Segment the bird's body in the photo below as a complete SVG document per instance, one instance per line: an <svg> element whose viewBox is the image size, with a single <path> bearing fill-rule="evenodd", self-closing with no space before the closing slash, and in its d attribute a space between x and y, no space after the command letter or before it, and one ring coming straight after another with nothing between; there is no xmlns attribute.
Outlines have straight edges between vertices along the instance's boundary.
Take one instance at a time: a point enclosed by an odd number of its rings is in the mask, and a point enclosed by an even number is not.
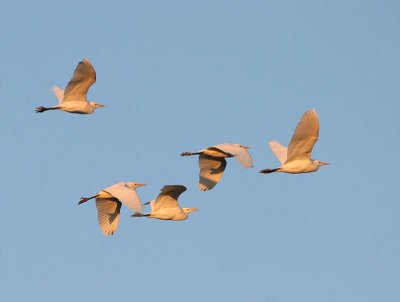
<svg viewBox="0 0 400 302"><path fill-rule="evenodd" d="M84 103L80 102L68 102L66 103L62 103L59 105L53 107L67 112L79 114L90 114L94 112L96 108L100 108L93 104L95 102L88 102Z"/></svg>
<svg viewBox="0 0 400 302"><path fill-rule="evenodd" d="M308 173L317 171L319 169L319 165L317 161L311 160L310 161L306 160L295 160L290 162L289 162L282 165L276 172L283 172L293 174L304 173Z"/></svg>
<svg viewBox="0 0 400 302"><path fill-rule="evenodd" d="M70 101L72 102L70 102L62 103L58 105L51 107L47 108L43 107L39 107L36 109L40 109L39 108L41 109L36 111L39 112L43 112L49 110L60 110L65 111L70 113L83 114L90 114L94 112L96 108L101 108L97 106L100 105L93 102L84 102L86 103Z"/></svg>
<svg viewBox="0 0 400 302"><path fill-rule="evenodd" d="M227 163L225 158L235 157L244 167L248 168L252 167L252 160L248 151L249 147L236 144L221 144L203 149L197 152L182 152L181 156L199 155L199 166L200 170L199 179L199 190L202 191L211 190L220 180L224 173Z"/></svg>
<svg viewBox="0 0 400 302"><path fill-rule="evenodd" d="M87 102L87 93L90 87L96 80L96 73L92 65L88 59L85 59L79 63L74 72L73 76L67 85L65 92L55 85L52 89L60 104L52 107L45 107L41 106L36 108L36 112L42 112L50 110L60 110L72 113L81 114L90 114L94 112L96 108L104 107L105 106L94 102Z"/></svg>
<svg viewBox="0 0 400 302"><path fill-rule="evenodd" d="M218 145L211 147L206 148L201 150L197 152L182 152L182 156L201 155L205 155L218 158L227 158L234 157L234 155L229 153L222 150L224 144L220 144L222 145ZM218 146L221 148L220 150L218 147Z"/></svg>
<svg viewBox="0 0 400 302"><path fill-rule="evenodd" d="M157 211L153 212L150 213L146 215L149 218L154 218L162 220L170 220L177 221L186 220L188 217L189 213L188 209L184 208L164 208L166 209L161 209Z"/></svg>
<svg viewBox="0 0 400 302"><path fill-rule="evenodd" d="M167 185L162 188L160 193L155 201L152 201L148 203L151 207L151 213L147 214L135 213L132 217L142 217L153 218L163 220L170 220L177 221L186 220L191 212L199 210L195 208L181 208L178 203L178 198L185 190L186 192L186 187L181 185Z"/></svg>
<svg viewBox="0 0 400 302"><path fill-rule="evenodd" d="M314 108L304 113L300 121L297 126L289 144L288 149L276 141L270 141L269 144L271 149L275 155L280 161L282 165L278 168L261 170L260 173L284 172L293 174L314 172L318 170L321 165L329 165L329 163L311 159L311 154L313 147L318 139L319 135L319 121L317 113Z"/></svg>
<svg viewBox="0 0 400 302"><path fill-rule="evenodd" d="M112 235L118 227L120 216L120 209L123 204L127 206L136 212L141 213L142 211L142 207L140 199L135 190L136 188L145 185L133 182L122 182L113 185L102 190L93 196L88 198L82 197L79 203L80 204L95 198L98 215L98 219L99 225L104 235Z"/></svg>

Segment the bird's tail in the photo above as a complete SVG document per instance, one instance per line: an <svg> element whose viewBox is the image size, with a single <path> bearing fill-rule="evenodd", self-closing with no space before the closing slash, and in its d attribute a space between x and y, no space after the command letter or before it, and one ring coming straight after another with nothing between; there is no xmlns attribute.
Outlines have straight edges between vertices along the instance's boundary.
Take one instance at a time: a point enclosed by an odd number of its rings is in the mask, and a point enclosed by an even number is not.
<svg viewBox="0 0 400 302"><path fill-rule="evenodd" d="M260 173L267 174L275 172L279 170L279 168L274 168L276 169L265 169L260 171Z"/></svg>

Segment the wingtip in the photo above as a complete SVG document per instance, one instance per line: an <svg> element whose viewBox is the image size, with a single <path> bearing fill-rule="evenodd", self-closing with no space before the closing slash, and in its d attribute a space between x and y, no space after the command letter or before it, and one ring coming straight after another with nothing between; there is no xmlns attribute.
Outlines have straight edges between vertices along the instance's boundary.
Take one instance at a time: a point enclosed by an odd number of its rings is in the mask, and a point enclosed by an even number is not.
<svg viewBox="0 0 400 302"><path fill-rule="evenodd" d="M86 58L83 58L81 62L86 63L92 64L91 63L91 62L89 58L85 57Z"/></svg>
<svg viewBox="0 0 400 302"><path fill-rule="evenodd" d="M305 113L309 112L314 114L318 116L317 112L315 108L312 108L305 112Z"/></svg>
<svg viewBox="0 0 400 302"><path fill-rule="evenodd" d="M213 188L210 188L206 186L200 184L198 188L199 188L199 191L204 192L205 192L212 189Z"/></svg>

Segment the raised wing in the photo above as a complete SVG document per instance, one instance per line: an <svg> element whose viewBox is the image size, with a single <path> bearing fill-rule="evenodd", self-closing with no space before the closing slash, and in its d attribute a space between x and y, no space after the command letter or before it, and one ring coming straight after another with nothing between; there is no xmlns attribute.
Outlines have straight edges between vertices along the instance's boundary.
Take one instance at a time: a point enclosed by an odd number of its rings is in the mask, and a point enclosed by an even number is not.
<svg viewBox="0 0 400 302"><path fill-rule="evenodd" d="M268 143L275 156L276 156L283 166L287 159L287 148L281 145L279 142L275 141L269 141Z"/></svg>
<svg viewBox="0 0 400 302"><path fill-rule="evenodd" d="M96 198L96 205L98 213L98 220L100 228L105 236L111 235L115 232L118 227L119 222L120 218L120 214L121 202L114 199L110 199Z"/></svg>
<svg viewBox="0 0 400 302"><path fill-rule="evenodd" d="M252 163L252 159L248 151L249 147L242 146L237 144L221 144L214 146L214 147L219 149L226 153L228 153L232 155L239 161L242 166L246 168L250 168L253 166Z"/></svg>
<svg viewBox="0 0 400 302"><path fill-rule="evenodd" d="M153 204L152 207L152 212L158 211L158 210L166 208L177 208L179 207L178 200L177 200L182 193L187 190L185 186L179 185L166 185L161 189L161 193L157 196L157 198Z"/></svg>
<svg viewBox="0 0 400 302"><path fill-rule="evenodd" d="M298 159L310 159L312 150L314 145L318 139L319 135L319 121L317 113L315 109L311 109L303 114L295 130L290 142L288 146L287 159L286 163Z"/></svg>
<svg viewBox="0 0 400 302"><path fill-rule="evenodd" d="M113 185L102 190L106 192L107 192L116 198L122 203L127 206L131 209L136 212L142 213L142 206L141 201L136 191L127 187L125 182L121 182Z"/></svg>
<svg viewBox="0 0 400 302"><path fill-rule="evenodd" d="M154 210L154 208L155 200L153 200L149 202L151 211L152 213Z"/></svg>
<svg viewBox="0 0 400 302"><path fill-rule="evenodd" d="M88 59L84 59L83 61L79 62L70 81L69 81L65 90L64 95L63 102L67 102L71 101L76 102L87 102L86 96L88 91L90 87L96 80L96 73L92 65Z"/></svg>
<svg viewBox="0 0 400 302"><path fill-rule="evenodd" d="M220 180L224 173L225 168L227 163L224 158L218 158L202 154L199 154L199 165L200 169L199 178L199 187L200 191L211 190Z"/></svg>
<svg viewBox="0 0 400 302"><path fill-rule="evenodd" d="M59 104L63 101L64 95L64 90L63 90L57 86L53 86L52 89L52 90L59 102Z"/></svg>
<svg viewBox="0 0 400 302"><path fill-rule="evenodd" d="M152 200L152 201L147 202L143 204L143 206L146 205L150 205L150 209L152 213L154 210L154 205L156 200Z"/></svg>

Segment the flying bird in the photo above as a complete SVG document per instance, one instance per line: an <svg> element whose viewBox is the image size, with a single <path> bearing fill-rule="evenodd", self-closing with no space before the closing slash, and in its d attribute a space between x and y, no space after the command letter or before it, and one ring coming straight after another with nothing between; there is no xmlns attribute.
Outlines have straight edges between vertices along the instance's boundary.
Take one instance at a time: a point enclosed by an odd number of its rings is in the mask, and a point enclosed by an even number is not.
<svg viewBox="0 0 400 302"><path fill-rule="evenodd" d="M311 159L311 152L319 136L319 121L317 113L315 109L311 109L303 114L296 128L289 144L288 149L276 141L270 141L269 146L282 165L278 168L261 170L260 173L284 172L293 174L314 172L318 170L320 166L329 165L329 163Z"/></svg>
<svg viewBox="0 0 400 302"><path fill-rule="evenodd" d="M238 144L229 144L225 143L206 148L197 152L185 152L181 153L181 156L199 155L199 166L200 170L199 177L199 190L202 191L211 190L220 180L224 173L227 163L225 158L235 157L240 162L243 167L248 168L252 167L252 160L248 151L249 147Z"/></svg>
<svg viewBox="0 0 400 302"><path fill-rule="evenodd" d="M98 220L100 228L104 235L113 235L118 227L120 216L121 205L124 204L137 213L142 213L142 205L139 197L135 190L137 188L145 185L140 183L130 182L120 182L102 190L93 196L88 198L82 197L78 204L78 205L95 198L98 215Z"/></svg>
<svg viewBox="0 0 400 302"><path fill-rule="evenodd" d="M92 84L96 82L96 73L91 63L88 59L83 59L77 66L71 79L67 85L65 91L55 85L52 89L59 102L58 105L51 107L45 107L41 106L36 108L35 112L40 113L49 110L60 110L72 113L83 114L90 114L94 112L96 108L104 107L105 106L94 102L87 102L87 93Z"/></svg>
<svg viewBox="0 0 400 302"><path fill-rule="evenodd" d="M150 201L144 205L150 204L151 208L151 213L147 214L143 214L139 212L137 212L131 216L134 217L141 217L154 218L162 220L170 220L179 221L188 219L189 214L199 210L196 208L181 208L178 203L178 199L181 194L187 190L186 186L180 185L165 185L162 189L156 200Z"/></svg>

